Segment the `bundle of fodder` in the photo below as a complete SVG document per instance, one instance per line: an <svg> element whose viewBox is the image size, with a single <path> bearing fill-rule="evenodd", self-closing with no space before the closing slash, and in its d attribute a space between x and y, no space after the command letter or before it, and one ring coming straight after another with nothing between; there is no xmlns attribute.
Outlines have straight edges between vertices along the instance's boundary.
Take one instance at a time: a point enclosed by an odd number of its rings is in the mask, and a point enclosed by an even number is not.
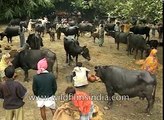
<svg viewBox="0 0 164 120"><path fill-rule="evenodd" d="M135 61L135 64L140 65L142 65L144 63L144 59L139 60Z"/></svg>
<svg viewBox="0 0 164 120"><path fill-rule="evenodd" d="M67 102L69 103L65 103L58 108L57 109L53 117L53 120L79 120L80 118L80 113L78 109L74 109L76 108L70 103L72 102ZM99 108L95 103L94 105L94 109L93 118L90 120L102 120L102 115L103 115Z"/></svg>
<svg viewBox="0 0 164 120"><path fill-rule="evenodd" d="M54 112L53 120L79 120L80 118L80 114L78 110L76 110L72 109L72 107L70 103L70 102L66 103L65 103L58 108L57 109L55 113Z"/></svg>

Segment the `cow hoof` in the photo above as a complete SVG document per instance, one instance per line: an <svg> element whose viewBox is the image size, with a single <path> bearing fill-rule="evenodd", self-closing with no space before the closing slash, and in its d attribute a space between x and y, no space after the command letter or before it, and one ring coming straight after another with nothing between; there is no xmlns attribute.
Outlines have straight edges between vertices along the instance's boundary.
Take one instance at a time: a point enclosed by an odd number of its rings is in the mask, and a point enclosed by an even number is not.
<svg viewBox="0 0 164 120"><path fill-rule="evenodd" d="M29 79L24 79L24 82L29 82Z"/></svg>
<svg viewBox="0 0 164 120"><path fill-rule="evenodd" d="M99 47L102 47L102 44L100 44Z"/></svg>
<svg viewBox="0 0 164 120"><path fill-rule="evenodd" d="M151 112L146 115L149 116L153 114Z"/></svg>
<svg viewBox="0 0 164 120"><path fill-rule="evenodd" d="M140 100L144 100L144 97L139 97Z"/></svg>
<svg viewBox="0 0 164 120"><path fill-rule="evenodd" d="M110 108L106 106L105 105L104 110L109 110Z"/></svg>
<svg viewBox="0 0 164 120"><path fill-rule="evenodd" d="M145 113L147 113L147 117L148 116L152 115L152 113L147 111L146 109Z"/></svg>
<svg viewBox="0 0 164 120"><path fill-rule="evenodd" d="M151 113L149 108L148 107L145 111L145 113L147 113L149 115L153 114Z"/></svg>

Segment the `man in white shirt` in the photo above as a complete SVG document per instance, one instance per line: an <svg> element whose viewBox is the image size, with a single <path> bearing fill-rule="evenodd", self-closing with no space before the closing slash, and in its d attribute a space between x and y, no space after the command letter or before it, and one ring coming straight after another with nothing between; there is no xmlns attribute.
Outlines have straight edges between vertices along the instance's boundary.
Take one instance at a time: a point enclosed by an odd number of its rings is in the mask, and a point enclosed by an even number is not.
<svg viewBox="0 0 164 120"><path fill-rule="evenodd" d="M78 62L76 66L73 70L73 72L72 70L73 74L74 78L73 76L74 86L77 87L88 85L88 74L90 70L84 67L82 67L82 63L80 62Z"/></svg>
<svg viewBox="0 0 164 120"><path fill-rule="evenodd" d="M120 23L118 22L116 22L114 29L115 31L120 32Z"/></svg>

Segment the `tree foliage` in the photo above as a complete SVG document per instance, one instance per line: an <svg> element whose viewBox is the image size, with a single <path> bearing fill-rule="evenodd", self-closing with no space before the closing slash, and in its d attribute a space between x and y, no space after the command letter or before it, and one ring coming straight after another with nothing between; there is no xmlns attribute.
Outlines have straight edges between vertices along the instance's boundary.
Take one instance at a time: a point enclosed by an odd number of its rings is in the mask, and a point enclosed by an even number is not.
<svg viewBox="0 0 164 120"><path fill-rule="evenodd" d="M5 20L18 17L22 17L26 16L33 17L38 16L42 13L50 10L50 9L54 11L61 10L69 12L80 11L83 15L84 17L89 18L87 17L93 18L96 16L100 17L105 16L109 13L113 16L118 16L126 19L130 19L132 17L137 17L141 19L145 19L150 21L150 22L154 21L158 21L163 19L162 1L160 0L14 0L8 1L4 0L0 0L0 20Z"/></svg>
<svg viewBox="0 0 164 120"><path fill-rule="evenodd" d="M8 1L4 0L0 0L0 20L8 20L8 19L20 17L21 18L25 16L32 16L36 15L34 14L35 12L44 8L52 7L54 6L52 2L50 1L52 0L14 0Z"/></svg>
<svg viewBox="0 0 164 120"><path fill-rule="evenodd" d="M149 21L149 22L162 20L162 12L163 14L162 7L162 1L160 0L128 0L124 2L120 2L115 6L115 10L111 13L119 16L124 16L127 20L130 17L134 17L134 16L139 18L141 19L145 19Z"/></svg>
<svg viewBox="0 0 164 120"><path fill-rule="evenodd" d="M89 10L94 10L94 12L91 12L93 16L100 16L104 15L108 13L110 13L111 16L116 16L121 17L125 19L131 19L131 17L136 17L140 19L144 19L148 20L148 22L158 21L162 21L163 17L163 13L162 2L161 0L87 0L88 4L82 4L84 3L83 1L85 0L76 0L75 4L76 8L80 8L82 10L80 11L88 9Z"/></svg>

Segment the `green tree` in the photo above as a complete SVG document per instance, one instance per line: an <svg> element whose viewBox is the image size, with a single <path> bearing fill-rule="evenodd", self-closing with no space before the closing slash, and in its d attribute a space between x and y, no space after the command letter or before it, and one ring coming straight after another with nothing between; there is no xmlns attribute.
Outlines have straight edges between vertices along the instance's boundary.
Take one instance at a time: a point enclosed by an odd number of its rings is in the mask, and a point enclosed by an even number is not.
<svg viewBox="0 0 164 120"><path fill-rule="evenodd" d="M27 16L32 17L30 16L34 16L34 13L39 10L44 7L45 8L53 7L53 2L52 4L51 0L14 0L8 1L4 0L0 0L0 20L6 20L4 19L8 20L12 18Z"/></svg>
<svg viewBox="0 0 164 120"><path fill-rule="evenodd" d="M135 16L144 19L148 20L149 22L162 20L163 18L162 1L160 0L9 0L11 1L0 0L0 20L9 20L12 18L27 16L31 17L35 17L39 16L42 12L45 12L51 9L55 11L60 10L68 12L79 11L83 13L83 17L89 18L92 19L96 16L98 16L101 18L107 14L108 13L109 13L114 16L117 16L122 17L126 19L130 19L130 18Z"/></svg>
<svg viewBox="0 0 164 120"><path fill-rule="evenodd" d="M131 17L136 16L140 18L148 20L148 22L150 22L162 20L162 12L163 14L162 7L162 1L160 0L128 0L124 2L118 2L115 6L115 10L114 8L113 14L120 16L124 16L127 20L128 19Z"/></svg>

